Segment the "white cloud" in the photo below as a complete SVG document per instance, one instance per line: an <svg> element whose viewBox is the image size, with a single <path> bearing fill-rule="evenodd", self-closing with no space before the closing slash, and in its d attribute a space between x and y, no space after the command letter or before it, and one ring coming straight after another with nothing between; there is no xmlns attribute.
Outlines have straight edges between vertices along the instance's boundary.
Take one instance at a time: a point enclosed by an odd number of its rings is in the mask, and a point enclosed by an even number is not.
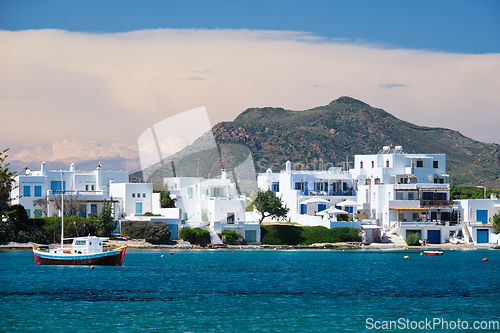
<svg viewBox="0 0 500 333"><path fill-rule="evenodd" d="M382 108L400 118L421 125L452 128L481 141L500 143L497 125L500 121L500 54L469 55L381 48L375 46L326 40L300 32L234 30L170 30L166 29L112 34L87 34L56 30L0 31L0 107L3 126L0 136L1 146L11 147L11 153L27 160L30 152L39 159L49 159L44 155L94 158L106 154L119 157L130 149L125 146L112 147L117 142L137 143L138 136L153 125L176 114L202 106L206 106L212 125L223 120L231 120L248 107L277 106L297 110L328 104L332 100L345 95L357 98L373 106ZM110 150L92 144L71 146L76 142L93 142L97 140ZM53 143L68 140L61 148Z"/></svg>

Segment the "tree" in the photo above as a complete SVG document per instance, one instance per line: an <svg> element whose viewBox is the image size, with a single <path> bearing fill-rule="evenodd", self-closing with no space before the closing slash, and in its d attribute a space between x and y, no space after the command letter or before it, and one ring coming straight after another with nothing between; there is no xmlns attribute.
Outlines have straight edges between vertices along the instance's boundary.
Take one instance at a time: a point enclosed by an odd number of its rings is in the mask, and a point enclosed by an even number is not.
<svg viewBox="0 0 500 333"><path fill-rule="evenodd" d="M82 211L86 209L86 201L84 200L80 200L78 196L79 195L72 196L74 195L69 195L64 197L64 216L71 216L75 215L80 211ZM55 206L57 210L61 210L62 205L61 196L54 196L54 198Z"/></svg>
<svg viewBox="0 0 500 333"><path fill-rule="evenodd" d="M7 214L9 211L10 193L15 187L14 177L16 176L16 172L9 171L8 167L10 163L3 164L8 156L7 151L9 150L8 148L0 153L0 217Z"/></svg>
<svg viewBox="0 0 500 333"><path fill-rule="evenodd" d="M170 196L170 191L162 191L161 194L161 198L160 202L161 208L174 208L176 207L175 204L177 200L177 198L173 198L173 200Z"/></svg>
<svg viewBox="0 0 500 333"><path fill-rule="evenodd" d="M492 222L493 227L497 230L496 234L500 233L500 212L499 212L490 217L490 222Z"/></svg>
<svg viewBox="0 0 500 333"><path fill-rule="evenodd" d="M48 196L46 195L45 197L34 200L33 203L34 207L35 207L39 206L42 212L40 216L36 218L40 218L46 216L47 216L48 200Z"/></svg>
<svg viewBox="0 0 500 333"><path fill-rule="evenodd" d="M282 201L281 197L276 197L272 190L268 189L267 191L263 191L259 190L256 198L254 202L254 206L261 216L260 223L267 217L271 217L277 219L284 219L289 212L289 208Z"/></svg>
<svg viewBox="0 0 500 333"><path fill-rule="evenodd" d="M102 208L101 213L97 218L94 224L96 228L96 232L98 236L102 236L109 237L111 233L116 227L116 222L113 221L112 210L112 204L113 200L112 197L110 203L104 200Z"/></svg>

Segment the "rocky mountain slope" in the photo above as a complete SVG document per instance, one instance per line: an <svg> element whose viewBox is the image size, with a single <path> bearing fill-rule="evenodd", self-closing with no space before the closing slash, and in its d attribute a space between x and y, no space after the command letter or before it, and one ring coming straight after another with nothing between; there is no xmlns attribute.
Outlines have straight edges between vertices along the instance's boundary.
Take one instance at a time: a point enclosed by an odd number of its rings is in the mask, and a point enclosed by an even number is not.
<svg viewBox="0 0 500 333"><path fill-rule="evenodd" d="M469 138L454 130L419 126L399 119L382 109L374 108L364 102L348 97L342 97L324 106L302 111L293 111L280 108L251 108L244 111L233 122L223 122L214 126L212 130L217 143L224 145L240 145L248 147L252 153L257 172L263 172L270 167L275 171L283 169L287 160L293 162L295 168L318 169L341 165L348 158L351 163L355 154L375 154L385 145L401 145L406 153L443 153L447 155L447 167L451 183L469 186L483 185L500 189L500 145L483 143ZM212 162L211 174L215 176L218 164ZM138 179L141 173L132 174L130 179ZM186 156L181 151L178 156Z"/></svg>

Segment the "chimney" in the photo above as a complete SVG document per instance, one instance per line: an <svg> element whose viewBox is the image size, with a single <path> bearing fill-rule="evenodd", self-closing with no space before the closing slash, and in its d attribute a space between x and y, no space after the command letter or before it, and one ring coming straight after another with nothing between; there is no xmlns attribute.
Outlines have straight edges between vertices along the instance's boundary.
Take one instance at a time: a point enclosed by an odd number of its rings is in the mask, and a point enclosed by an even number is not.
<svg viewBox="0 0 500 333"><path fill-rule="evenodd" d="M75 164L73 163L71 163L70 168L70 172L74 172L75 170Z"/></svg>
<svg viewBox="0 0 500 333"><path fill-rule="evenodd" d="M288 160L286 163L286 171L287 173L291 173L291 162Z"/></svg>
<svg viewBox="0 0 500 333"><path fill-rule="evenodd" d="M42 160L41 167L41 175L44 176L46 175L46 163L43 161Z"/></svg>

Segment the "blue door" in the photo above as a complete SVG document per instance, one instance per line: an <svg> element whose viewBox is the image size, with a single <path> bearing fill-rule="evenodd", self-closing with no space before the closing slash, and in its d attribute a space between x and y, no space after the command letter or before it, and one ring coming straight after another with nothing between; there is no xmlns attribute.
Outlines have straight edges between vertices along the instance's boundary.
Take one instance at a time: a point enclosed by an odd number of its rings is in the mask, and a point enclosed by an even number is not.
<svg viewBox="0 0 500 333"><path fill-rule="evenodd" d="M326 210L326 204L318 204L318 212L325 210Z"/></svg>
<svg viewBox="0 0 500 333"><path fill-rule="evenodd" d="M307 214L307 205L305 204L301 204L301 214Z"/></svg>
<svg viewBox="0 0 500 333"><path fill-rule="evenodd" d="M441 239L440 230L428 230L427 235L428 240L429 244L439 244L441 243Z"/></svg>
<svg viewBox="0 0 500 333"><path fill-rule="evenodd" d="M171 235L170 239L174 240L178 240L179 238L179 229L177 224L167 224L168 229L171 231Z"/></svg>
<svg viewBox="0 0 500 333"><path fill-rule="evenodd" d="M488 229L478 229L477 232L477 243L489 243L489 236Z"/></svg>
<svg viewBox="0 0 500 333"><path fill-rule="evenodd" d="M142 202L136 202L136 214L142 214Z"/></svg>

